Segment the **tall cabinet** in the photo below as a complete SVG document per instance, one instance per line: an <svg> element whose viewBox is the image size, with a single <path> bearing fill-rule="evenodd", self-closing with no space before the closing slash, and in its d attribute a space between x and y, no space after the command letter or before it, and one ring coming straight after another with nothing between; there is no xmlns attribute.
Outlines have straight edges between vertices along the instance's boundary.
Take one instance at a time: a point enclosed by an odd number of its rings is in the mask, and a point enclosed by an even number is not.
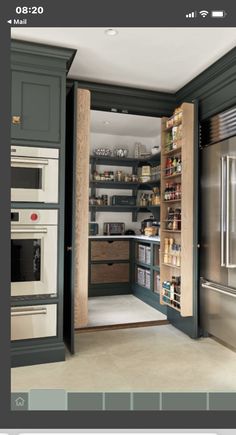
<svg viewBox="0 0 236 435"><path fill-rule="evenodd" d="M193 103L183 103L174 113L172 118L162 118L162 140L161 163L161 234L160 255L161 271L160 275L161 285L161 295L160 300L161 304L165 305L180 313L181 317L193 316L193 296L195 291L194 284L194 257L195 247L194 233L196 223L194 217L194 210L195 180L194 173L195 169L194 156L195 133L194 124L195 109Z"/></svg>
<svg viewBox="0 0 236 435"><path fill-rule="evenodd" d="M12 184L22 185L16 190L23 192L27 186L23 186L23 172L27 173L27 184L32 176L32 184L41 183L42 193L45 188L45 175L47 171L47 186L56 182L49 177L55 177L59 196L53 201L45 201L35 195L31 201L22 194L12 198L11 207L12 243L11 316L12 357L12 365L16 366L58 361L65 359L65 348L63 338L64 245L65 139L66 75L75 54L74 50L14 40L11 46L11 67L12 81L11 104L11 142L12 152L21 152L24 157L12 157L12 168L14 167L14 176L12 171ZM50 171L48 156L52 156L52 160L58 157L58 172ZM42 222L42 227L33 230L32 223ZM25 226L24 233L20 227L21 217ZM43 179L38 179L41 170ZM31 192L36 190L30 186ZM50 267L55 275L51 274Z"/></svg>

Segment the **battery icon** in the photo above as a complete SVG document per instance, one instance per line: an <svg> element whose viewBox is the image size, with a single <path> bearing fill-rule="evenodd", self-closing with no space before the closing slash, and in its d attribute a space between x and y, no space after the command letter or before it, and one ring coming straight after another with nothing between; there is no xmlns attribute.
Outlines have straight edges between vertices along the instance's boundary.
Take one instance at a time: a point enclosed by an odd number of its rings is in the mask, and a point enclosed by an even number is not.
<svg viewBox="0 0 236 435"><path fill-rule="evenodd" d="M221 11L217 10L219 11L211 11L211 17L214 18L224 18L226 16L226 12L225 11Z"/></svg>

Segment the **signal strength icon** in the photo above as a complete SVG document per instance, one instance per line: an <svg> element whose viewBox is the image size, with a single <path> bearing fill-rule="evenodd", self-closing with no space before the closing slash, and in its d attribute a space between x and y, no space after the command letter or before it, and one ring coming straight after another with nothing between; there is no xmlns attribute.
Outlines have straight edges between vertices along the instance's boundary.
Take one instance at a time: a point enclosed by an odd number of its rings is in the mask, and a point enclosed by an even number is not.
<svg viewBox="0 0 236 435"><path fill-rule="evenodd" d="M194 10L193 12L191 12L187 14L186 13L186 18L195 18L197 14Z"/></svg>
<svg viewBox="0 0 236 435"><path fill-rule="evenodd" d="M198 13L204 18L209 14L209 12L205 10L203 10Z"/></svg>

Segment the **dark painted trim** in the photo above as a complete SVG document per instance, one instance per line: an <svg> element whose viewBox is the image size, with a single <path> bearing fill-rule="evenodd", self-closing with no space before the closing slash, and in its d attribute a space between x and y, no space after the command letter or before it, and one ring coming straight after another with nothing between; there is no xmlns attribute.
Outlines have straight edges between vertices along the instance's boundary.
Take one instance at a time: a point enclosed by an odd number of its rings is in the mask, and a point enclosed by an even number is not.
<svg viewBox="0 0 236 435"><path fill-rule="evenodd" d="M118 112L121 112L133 114L159 117L166 116L170 116L177 105L185 101L190 103L195 99L199 99L200 116L200 120L205 119L215 114L234 106L236 103L235 87L236 67L236 49L235 47L180 89L176 93L160 92L122 86L71 79L66 82L69 88L75 81L79 87L91 90L92 104L92 109L97 110L111 111L112 108L116 108Z"/></svg>
<svg viewBox="0 0 236 435"><path fill-rule="evenodd" d="M56 362L65 360L65 351L64 342L54 343L40 345L36 346L34 345L30 346L30 345L24 347L12 349L11 357L12 367L15 367L31 365Z"/></svg>
<svg viewBox="0 0 236 435"><path fill-rule="evenodd" d="M51 64L51 59L57 59L62 60L64 64L66 61L66 71L68 71L74 59L77 50L69 48L60 47L52 45L35 43L27 41L12 39L11 42L11 53L17 53L29 56L41 56L48 59Z"/></svg>
<svg viewBox="0 0 236 435"><path fill-rule="evenodd" d="M198 98L200 110L200 121L233 106L236 104L236 95L235 91L236 83L236 48L231 50L205 70L179 90L176 94L176 98L178 103L185 101L191 101Z"/></svg>
<svg viewBox="0 0 236 435"><path fill-rule="evenodd" d="M76 82L78 87L84 89L89 89L91 92L91 108L94 110L98 110L111 111L112 109L116 109L118 113L127 113L139 115L153 116L158 117L171 115L176 106L176 99L174 94L171 94L134 88L104 84L78 80L69 79L66 84L69 86Z"/></svg>

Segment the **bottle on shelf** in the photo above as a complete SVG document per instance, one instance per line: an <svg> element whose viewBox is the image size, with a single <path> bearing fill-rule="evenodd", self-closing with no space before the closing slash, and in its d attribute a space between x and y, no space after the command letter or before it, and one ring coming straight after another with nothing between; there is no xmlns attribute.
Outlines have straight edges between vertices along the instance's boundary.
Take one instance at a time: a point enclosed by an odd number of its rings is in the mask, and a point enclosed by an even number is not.
<svg viewBox="0 0 236 435"><path fill-rule="evenodd" d="M181 183L167 183L165 184L164 197L164 201L177 200L181 199Z"/></svg>
<svg viewBox="0 0 236 435"><path fill-rule="evenodd" d="M164 241L164 245L163 262L164 264L172 266L179 267L181 266L181 246L180 244L175 242L176 241L172 238L165 238Z"/></svg>
<svg viewBox="0 0 236 435"><path fill-rule="evenodd" d="M162 288L161 290L162 300L170 305L172 305L180 310L181 306L181 290L180 277L172 276L171 280L162 282Z"/></svg>

